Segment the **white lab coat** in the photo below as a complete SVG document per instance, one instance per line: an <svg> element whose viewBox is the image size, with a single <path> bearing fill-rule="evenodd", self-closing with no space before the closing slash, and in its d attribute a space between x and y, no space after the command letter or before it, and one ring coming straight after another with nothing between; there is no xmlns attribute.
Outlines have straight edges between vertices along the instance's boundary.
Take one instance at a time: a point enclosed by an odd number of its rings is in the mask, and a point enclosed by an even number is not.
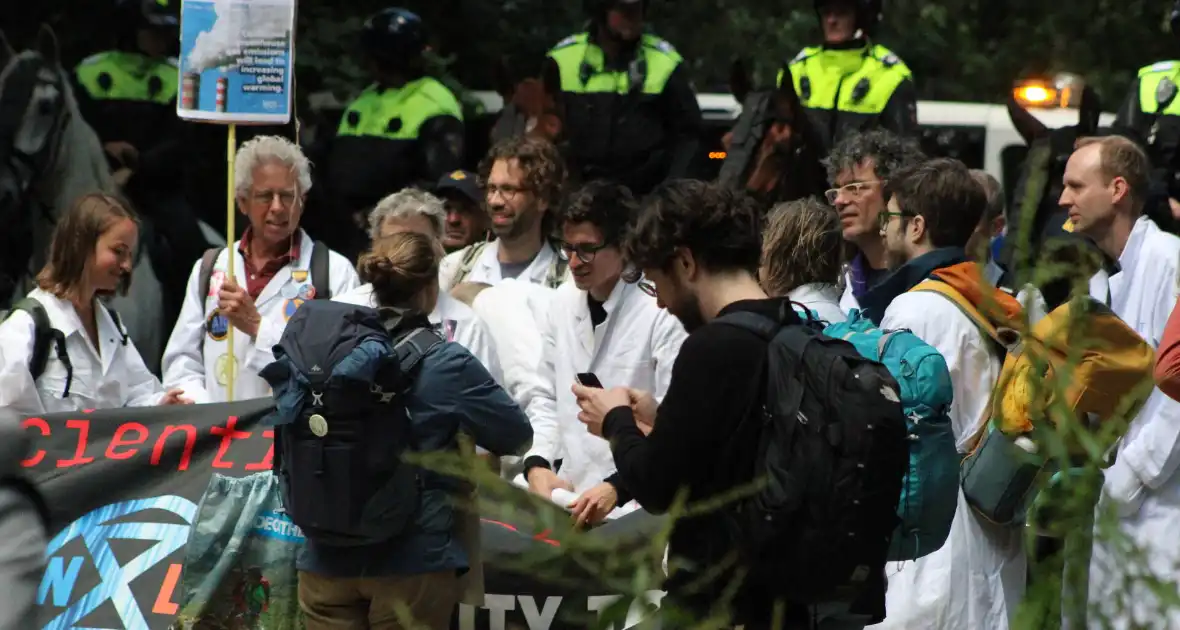
<svg viewBox="0 0 1180 630"><path fill-rule="evenodd" d="M851 272L847 264L843 272L844 284L843 293L840 297L838 305L843 312L846 313L854 309L860 310L860 306L858 301L853 294L852 289L852 285Z"/></svg>
<svg viewBox="0 0 1180 630"><path fill-rule="evenodd" d="M479 254L464 282L477 282L495 285L503 280L498 259L499 241L495 240L488 243ZM557 259L558 253L549 242L545 242L535 258L517 278L537 284L545 284L551 267ZM457 284L455 278L462 264L463 257L467 252L467 247L447 255L440 263L439 276L440 288L447 293ZM569 271L567 267L564 278L569 279Z"/></svg>
<svg viewBox="0 0 1180 630"><path fill-rule="evenodd" d="M448 340L458 343L463 346L476 358L481 362L497 382L502 382L500 366L493 344L491 335L483 322L470 307L446 293L440 292L435 309L427 316L430 322L438 327ZM332 300L361 306L377 307L371 284L364 284L343 294L334 296Z"/></svg>
<svg viewBox="0 0 1180 630"><path fill-rule="evenodd" d="M187 284L185 301L164 353L162 363L165 385L181 388L198 403L225 402L227 398L226 385L227 339L216 340L207 331L207 322L218 304L219 276L227 270L229 251L224 249L216 259L208 296L198 296L200 261L195 262ZM261 318L256 340L234 329L234 360L237 366L234 387L235 401L271 396L269 385L257 373L274 360L272 349L279 342L289 316L285 310L297 308L298 288L311 283L310 262L314 241L301 229L300 259L280 269L254 302ZM329 280L333 296L343 294L359 285L359 279L351 263L337 252L329 252ZM232 246L235 273L239 285L246 286L244 260L238 252L239 241ZM198 344L204 336L203 352Z"/></svg>
<svg viewBox="0 0 1180 630"><path fill-rule="evenodd" d="M1180 580L1180 546L1175 535L1180 529L1180 475L1175 474L1180 460L1180 405L1156 388L1129 427L1118 448L1116 462L1106 471L1102 497L1099 503L1098 515L1109 507L1120 512L1119 529L1145 557L1147 565L1118 551L1120 543L1096 530L1089 582L1089 604L1103 610L1117 628L1129 627L1128 611L1134 615L1137 627L1180 628L1180 611L1173 609L1165 621L1158 604L1148 589L1125 584L1126 570L1141 574L1150 571L1166 583ZM1108 290L1095 291L1093 297L1102 301L1109 297L1112 310L1157 349L1167 320L1177 301L1180 259L1180 238L1161 231L1153 221L1142 216L1136 223L1119 260L1121 271L1108 278ZM1126 596L1127 611L1119 611L1116 596Z"/></svg>
<svg viewBox="0 0 1180 630"><path fill-rule="evenodd" d="M542 335L542 359L536 374L539 392L525 409L534 429L533 446L524 458L537 455L551 462L561 457L563 463L558 475L572 484L578 495L600 483L616 470L609 442L589 433L577 418L579 408L570 389L578 372L594 372L604 387L626 386L650 392L660 402L671 381L672 368L686 334L680 322L636 286L620 279L604 304L608 318L595 329L592 325L586 293L571 282L557 288Z"/></svg>
<svg viewBox="0 0 1180 630"><path fill-rule="evenodd" d="M787 298L793 302L811 311L821 320L830 324L844 322L847 318L847 311L843 310L840 305L841 295L840 289L834 285L818 283L800 285L787 293Z"/></svg>
<svg viewBox="0 0 1180 630"><path fill-rule="evenodd" d="M956 512L947 541L941 549L915 561L887 564L886 621L871 628L885 630L1006 630L1025 591L1026 563L1020 528L991 525L973 512L960 491ZM886 310L880 329L907 329L938 350L947 362L952 381L954 401L950 413L959 452L965 453L987 410L991 391L998 378L1002 363L993 355L983 334L949 299L938 294L912 292L896 297Z"/></svg>
<svg viewBox="0 0 1180 630"><path fill-rule="evenodd" d="M44 373L34 382L29 368L34 342L34 321L25 311L16 311L0 325L0 409L10 416L24 417L58 412L157 405L165 392L160 382L148 369L131 339L122 345L123 334L106 309L95 301L99 352L95 350L72 303L36 288L27 295L42 304L53 328L61 331L65 339L66 351L73 369L68 398L64 398L67 372L63 363L58 359L55 345L51 345Z"/></svg>
<svg viewBox="0 0 1180 630"><path fill-rule="evenodd" d="M472 304L472 309L484 324L493 341L501 370L501 384L522 408L526 408L538 391L536 368L540 364L543 343L539 332L548 320L548 313L555 290L539 284L513 279L508 279L478 293Z"/></svg>

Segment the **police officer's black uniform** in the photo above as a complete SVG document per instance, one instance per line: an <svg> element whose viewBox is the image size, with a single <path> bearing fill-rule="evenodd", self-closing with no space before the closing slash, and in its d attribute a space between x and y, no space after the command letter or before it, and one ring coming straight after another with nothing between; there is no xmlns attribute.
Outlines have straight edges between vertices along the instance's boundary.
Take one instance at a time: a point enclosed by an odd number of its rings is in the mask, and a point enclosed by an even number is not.
<svg viewBox="0 0 1180 630"><path fill-rule="evenodd" d="M585 9L590 21L588 31L570 36L556 45L548 54L542 74L547 91L553 95L561 114L565 154L576 177L582 180L607 179L624 184L637 194L643 195L667 178L687 177L699 143L701 113L678 52L664 39L646 33L634 42L623 42L606 24L607 13L616 5L641 3L646 13L647 0L586 0ZM604 38L613 38L625 52L617 58L608 59L599 43Z"/></svg>

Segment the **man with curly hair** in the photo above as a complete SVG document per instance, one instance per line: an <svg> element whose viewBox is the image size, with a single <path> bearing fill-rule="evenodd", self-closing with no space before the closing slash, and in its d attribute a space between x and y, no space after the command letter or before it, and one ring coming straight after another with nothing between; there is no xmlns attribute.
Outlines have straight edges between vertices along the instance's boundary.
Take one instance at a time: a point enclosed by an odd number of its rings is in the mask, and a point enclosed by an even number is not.
<svg viewBox="0 0 1180 630"><path fill-rule="evenodd" d="M878 217L885 207L884 188L894 173L922 162L925 158L916 142L884 130L873 130L848 136L836 145L825 161L829 178L835 187L826 192L826 198L835 208L839 215L843 238L848 244L849 259L845 275L845 290L839 306L846 311L859 306L859 300L874 286L889 274L889 265Z"/></svg>
<svg viewBox="0 0 1180 630"><path fill-rule="evenodd" d="M495 240L473 244L450 254L441 262L439 275L441 290L448 291L463 282L474 282L494 285L505 279L515 278L555 288L567 277L568 265L559 255L553 238L554 213L558 211L567 176L566 166L557 148L547 140L535 137L517 136L502 140L493 146L480 166L480 178L484 188L486 209Z"/></svg>

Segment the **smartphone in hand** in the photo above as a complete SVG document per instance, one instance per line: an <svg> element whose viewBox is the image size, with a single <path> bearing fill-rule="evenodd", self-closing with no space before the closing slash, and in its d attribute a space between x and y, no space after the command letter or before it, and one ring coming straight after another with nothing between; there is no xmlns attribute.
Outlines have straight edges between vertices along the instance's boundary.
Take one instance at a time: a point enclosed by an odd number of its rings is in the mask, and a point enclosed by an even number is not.
<svg viewBox="0 0 1180 630"><path fill-rule="evenodd" d="M603 389L603 386L597 376L593 373L586 372L588 373L578 373L575 377L576 381L581 385L585 387Z"/></svg>

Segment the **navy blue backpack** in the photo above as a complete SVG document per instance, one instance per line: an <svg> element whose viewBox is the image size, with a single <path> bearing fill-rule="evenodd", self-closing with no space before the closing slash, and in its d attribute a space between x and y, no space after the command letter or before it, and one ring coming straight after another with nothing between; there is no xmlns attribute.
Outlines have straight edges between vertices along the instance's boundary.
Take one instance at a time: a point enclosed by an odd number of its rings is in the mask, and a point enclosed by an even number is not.
<svg viewBox="0 0 1180 630"><path fill-rule="evenodd" d="M443 340L424 316L316 299L303 304L289 320L280 341L273 349L275 360L259 373L271 385L277 409L268 420L276 427L273 469L279 480L283 505L288 515L309 539L326 545L349 546L376 544L399 536L417 515L421 490L420 469L401 460L404 453L415 450L405 398L414 381L420 360Z"/></svg>

